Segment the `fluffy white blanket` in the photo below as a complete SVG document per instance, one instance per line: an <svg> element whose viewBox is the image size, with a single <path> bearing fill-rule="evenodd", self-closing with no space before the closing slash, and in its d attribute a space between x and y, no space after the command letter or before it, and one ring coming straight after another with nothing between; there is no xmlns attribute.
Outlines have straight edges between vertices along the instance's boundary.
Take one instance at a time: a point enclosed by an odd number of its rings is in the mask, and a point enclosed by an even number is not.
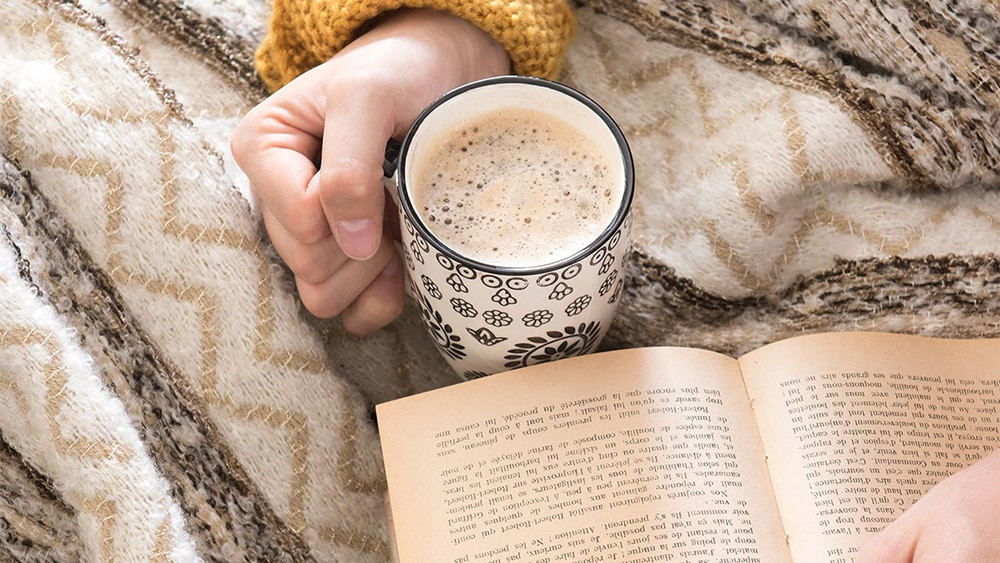
<svg viewBox="0 0 1000 563"><path fill-rule="evenodd" d="M264 1L0 0L5 23L0 30L0 355L0 519L0 550L19 560L258 560L383 561L388 557L382 503L383 473L369 404L456 381L434 350L411 307L397 323L370 339L357 339L306 315L245 198L246 183L228 155L228 135L238 118L264 94L249 62L269 11ZM996 334L1000 198L997 191L997 10L996 5L843 10L838 2L812 2L815 14L774 2L607 2L579 8L580 27L564 79L604 104L625 129L637 161L637 246L622 315L612 329L609 345L688 344L736 353L804 330L877 329L955 336Z"/></svg>

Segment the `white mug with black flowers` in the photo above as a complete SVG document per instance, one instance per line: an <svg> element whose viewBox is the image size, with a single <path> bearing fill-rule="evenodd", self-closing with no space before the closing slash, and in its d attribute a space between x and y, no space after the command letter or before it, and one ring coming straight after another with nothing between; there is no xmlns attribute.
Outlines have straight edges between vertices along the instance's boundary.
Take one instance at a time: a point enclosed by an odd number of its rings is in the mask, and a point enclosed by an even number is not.
<svg viewBox="0 0 1000 563"><path fill-rule="evenodd" d="M453 90L429 106L418 116L399 149L398 157L386 161L386 174L392 177L390 189L400 211L402 248L408 276L408 289L420 307L422 319L439 350L458 373L468 379L592 352L603 338L615 314L623 289L631 243L631 206L634 189L634 174L630 151L621 130L601 107L579 92L557 83L529 77L505 76L473 82ZM587 134L618 146L625 185L622 200L613 221L589 245L570 256L544 266L524 268L498 266L479 262L457 253L434 235L414 209L406 184L408 166L419 149L422 130L436 129L496 107L504 103L530 108L572 107L574 123L595 129Z"/></svg>

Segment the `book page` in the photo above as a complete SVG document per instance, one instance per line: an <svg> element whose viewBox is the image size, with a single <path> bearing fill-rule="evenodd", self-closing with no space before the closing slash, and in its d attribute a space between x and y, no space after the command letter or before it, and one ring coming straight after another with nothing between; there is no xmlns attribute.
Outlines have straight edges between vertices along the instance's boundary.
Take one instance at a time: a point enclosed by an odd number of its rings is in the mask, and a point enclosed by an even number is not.
<svg viewBox="0 0 1000 563"><path fill-rule="evenodd" d="M801 337L776 343L743 356L740 361L754 407L793 557L795 561L849 563L864 543L900 515L935 484L1000 446L997 406L1000 402L1000 340L947 340L913 336L869 333L843 333Z"/></svg>
<svg viewBox="0 0 1000 563"><path fill-rule="evenodd" d="M405 563L515 562L598 562L635 563L655 561L737 563L790 562L745 389L735 360L706 351L662 348L608 352L505 373L379 405L377 411L400 560Z"/></svg>

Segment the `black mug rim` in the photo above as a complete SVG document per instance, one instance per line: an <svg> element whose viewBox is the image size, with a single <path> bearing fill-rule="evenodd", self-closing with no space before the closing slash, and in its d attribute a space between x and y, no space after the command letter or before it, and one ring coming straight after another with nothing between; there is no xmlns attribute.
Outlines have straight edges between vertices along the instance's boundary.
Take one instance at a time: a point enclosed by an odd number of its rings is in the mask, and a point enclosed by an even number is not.
<svg viewBox="0 0 1000 563"><path fill-rule="evenodd" d="M577 262L603 246L624 223L631 209L634 193L634 166L630 148L619 126L602 107L589 97L570 87L560 83L539 78L514 75L507 75L478 80L460 86L446 93L425 108L414 121L403 140L395 164L397 177L396 188L402 211L410 220L415 230L422 236L439 252L457 262L487 273L509 276L514 275L533 275L558 270ZM601 118L614 137L621 153L624 170L624 190L622 199L613 221L586 247L569 256L547 264L525 267L501 266L478 261L463 255L449 247L434 235L415 210L407 192L405 176L405 163L412 141L422 122L437 108L447 101L467 91L489 86L508 83L525 84L552 89L569 96L582 103Z"/></svg>

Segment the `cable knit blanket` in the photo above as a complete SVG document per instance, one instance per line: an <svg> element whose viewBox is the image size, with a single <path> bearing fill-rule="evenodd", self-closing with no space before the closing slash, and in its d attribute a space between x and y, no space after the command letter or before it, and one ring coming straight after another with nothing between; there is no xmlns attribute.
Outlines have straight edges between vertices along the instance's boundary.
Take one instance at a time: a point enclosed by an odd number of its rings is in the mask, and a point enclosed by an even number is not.
<svg viewBox="0 0 1000 563"><path fill-rule="evenodd" d="M228 135L240 115L264 95L250 62L269 10L264 0L0 0L0 259L0 557L23 561L384 561L389 558L383 512L384 481L370 404L457 381L433 348L412 305L393 326L368 339L349 337L332 321L317 321L305 312L245 197L246 183L228 154ZM1000 334L997 245L1000 228L1000 24L1000 4L901 0L889 2L757 0L750 1L592 0L578 6L579 29L563 80L592 95L618 119L631 142L637 163L637 243L622 310L605 347L661 344L698 346L736 354L780 338L820 330L878 330L970 337Z"/></svg>

